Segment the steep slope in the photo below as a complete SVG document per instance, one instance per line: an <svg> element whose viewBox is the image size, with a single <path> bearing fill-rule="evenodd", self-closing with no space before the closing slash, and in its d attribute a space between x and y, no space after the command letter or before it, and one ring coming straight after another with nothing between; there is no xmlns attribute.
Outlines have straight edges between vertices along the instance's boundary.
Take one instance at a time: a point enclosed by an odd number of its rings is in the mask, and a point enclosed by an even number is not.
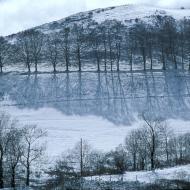
<svg viewBox="0 0 190 190"><path fill-rule="evenodd" d="M58 32L65 27L71 26L75 24L82 24L84 27L89 25L90 23L95 22L99 24L100 24L106 20L115 20L120 21L124 24L126 25L130 25L134 23L136 19L140 19L145 21L150 22L152 21L151 17L156 15L165 16L172 16L174 19L179 20L184 18L190 18L190 9L183 9L185 8L177 9L171 9L165 8L155 7L144 5L124 5L122 6L112 7L101 9L92 10L92 11L83 12L76 14L70 16L57 21L56 21L39 26L38 26L34 28L47 34L51 33Z"/></svg>

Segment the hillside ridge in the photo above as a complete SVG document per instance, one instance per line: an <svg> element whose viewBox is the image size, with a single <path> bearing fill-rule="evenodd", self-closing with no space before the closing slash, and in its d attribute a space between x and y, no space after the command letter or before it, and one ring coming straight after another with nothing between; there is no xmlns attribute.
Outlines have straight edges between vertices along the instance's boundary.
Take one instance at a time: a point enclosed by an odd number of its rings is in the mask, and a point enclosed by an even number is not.
<svg viewBox="0 0 190 190"><path fill-rule="evenodd" d="M151 22L151 16L159 15L164 16L172 16L174 19L179 20L185 18L190 18L190 9L180 8L165 8L154 6L146 5L142 5L126 4L128 5L115 6L104 8L100 8L92 10L77 13L61 19L43 24L38 26L27 29L26 31L30 29L35 29L40 31L46 34L53 32L58 32L64 27L75 24L82 24L85 26L90 22L94 21L98 23L99 24L103 23L106 20L116 20L121 22L126 25L133 23L135 19L139 19L143 20L147 22ZM8 36L10 36L16 35L23 31L19 32Z"/></svg>

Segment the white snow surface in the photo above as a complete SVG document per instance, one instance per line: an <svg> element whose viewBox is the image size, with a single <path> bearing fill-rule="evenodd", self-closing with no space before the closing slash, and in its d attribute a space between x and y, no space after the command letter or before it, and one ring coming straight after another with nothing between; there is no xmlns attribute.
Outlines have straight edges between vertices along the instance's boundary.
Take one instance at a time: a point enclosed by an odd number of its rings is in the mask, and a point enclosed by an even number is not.
<svg viewBox="0 0 190 190"><path fill-rule="evenodd" d="M115 148L119 144L124 142L124 139L128 131L134 129L134 127L138 127L138 125L134 126L117 126L106 120L100 117L92 116L83 116L85 117L77 116L67 116L56 110L52 108L42 108L38 110L28 109L24 109L20 110L15 107L9 107L4 109L14 117L19 119L20 122L24 124L37 124L39 128L47 131L48 135L46 139L47 140L48 154L50 157L59 156L68 149L73 148L76 143L82 138L88 141L92 145L96 148L100 150L105 151Z"/></svg>
<svg viewBox="0 0 190 190"><path fill-rule="evenodd" d="M158 180L164 179L169 180L181 180L190 181L190 165L186 165L184 166L173 167L171 168L160 169L153 171L146 171L130 172L126 172L123 176L119 175L114 175L110 176L110 175L88 177L85 179L89 180L93 180L110 181L120 181L123 177L123 181L132 182L139 181L137 182L146 183L153 183L157 181Z"/></svg>
<svg viewBox="0 0 190 190"><path fill-rule="evenodd" d="M154 15L166 15L171 16L177 20L182 19L185 17L190 17L190 9L175 9L163 8L145 5L126 5L124 6L119 6L113 9L108 9L100 13L97 12L99 11L95 11L95 13L93 17L94 20L100 23L106 20L114 20L114 19L122 21L124 23L127 21L131 20L135 20L137 18L142 19L146 19L151 16Z"/></svg>

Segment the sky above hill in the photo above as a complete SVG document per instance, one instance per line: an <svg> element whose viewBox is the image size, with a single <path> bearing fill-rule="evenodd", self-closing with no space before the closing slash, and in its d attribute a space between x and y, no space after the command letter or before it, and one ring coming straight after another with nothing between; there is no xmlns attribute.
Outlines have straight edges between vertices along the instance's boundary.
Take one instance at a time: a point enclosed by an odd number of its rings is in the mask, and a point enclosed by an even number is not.
<svg viewBox="0 0 190 190"><path fill-rule="evenodd" d="M75 13L92 9L119 5L128 4L148 4L156 6L167 7L179 7L181 6L190 7L190 0L175 0L0 0L0 35L8 35L35 26L45 23L60 19Z"/></svg>

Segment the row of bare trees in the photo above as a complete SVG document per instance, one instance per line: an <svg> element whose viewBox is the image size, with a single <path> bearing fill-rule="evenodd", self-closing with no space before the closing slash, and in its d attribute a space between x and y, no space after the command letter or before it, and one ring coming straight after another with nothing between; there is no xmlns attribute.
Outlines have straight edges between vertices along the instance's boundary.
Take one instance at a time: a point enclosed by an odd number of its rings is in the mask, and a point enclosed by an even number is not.
<svg viewBox="0 0 190 190"><path fill-rule="evenodd" d="M40 143L40 139L46 134L35 126L30 125L26 125L22 127L17 120L12 119L8 114L4 113L0 113L0 188L9 187L15 188L18 181L19 180L25 179L25 185L28 186L30 185L30 180L32 169L41 157L46 147Z"/></svg>
<svg viewBox="0 0 190 190"><path fill-rule="evenodd" d="M190 162L190 136L188 133L183 135L175 136L172 129L168 127L166 123L158 120L152 121L144 119L145 125L140 129L132 131L130 135L126 139L126 148L129 155L128 155L132 162L132 170L144 170L149 169L153 170L156 168L171 166L174 166L180 164L185 164Z"/></svg>
<svg viewBox="0 0 190 190"><path fill-rule="evenodd" d="M134 67L142 68L144 70L148 69L161 68L165 70L169 68L186 68L190 69L190 20L185 18L183 20L177 21L173 18L169 16L151 16L152 23L150 24L138 19L136 19L134 23L130 23L129 26L125 25L118 21L114 20L107 20L100 24L99 24L92 20L86 28L81 25L74 24L64 28L58 32L54 33L45 34L38 30L34 29L28 30L7 38L0 37L0 68L2 73L6 64L19 64L20 69L24 65L30 74L32 66L37 74L39 64L44 63L49 63L53 67L53 72L57 72L57 65L64 67L66 71L72 70L72 67L77 67L80 72L84 64L87 63L93 62L98 71L116 70L121 71L121 62L131 71L135 69Z"/></svg>

